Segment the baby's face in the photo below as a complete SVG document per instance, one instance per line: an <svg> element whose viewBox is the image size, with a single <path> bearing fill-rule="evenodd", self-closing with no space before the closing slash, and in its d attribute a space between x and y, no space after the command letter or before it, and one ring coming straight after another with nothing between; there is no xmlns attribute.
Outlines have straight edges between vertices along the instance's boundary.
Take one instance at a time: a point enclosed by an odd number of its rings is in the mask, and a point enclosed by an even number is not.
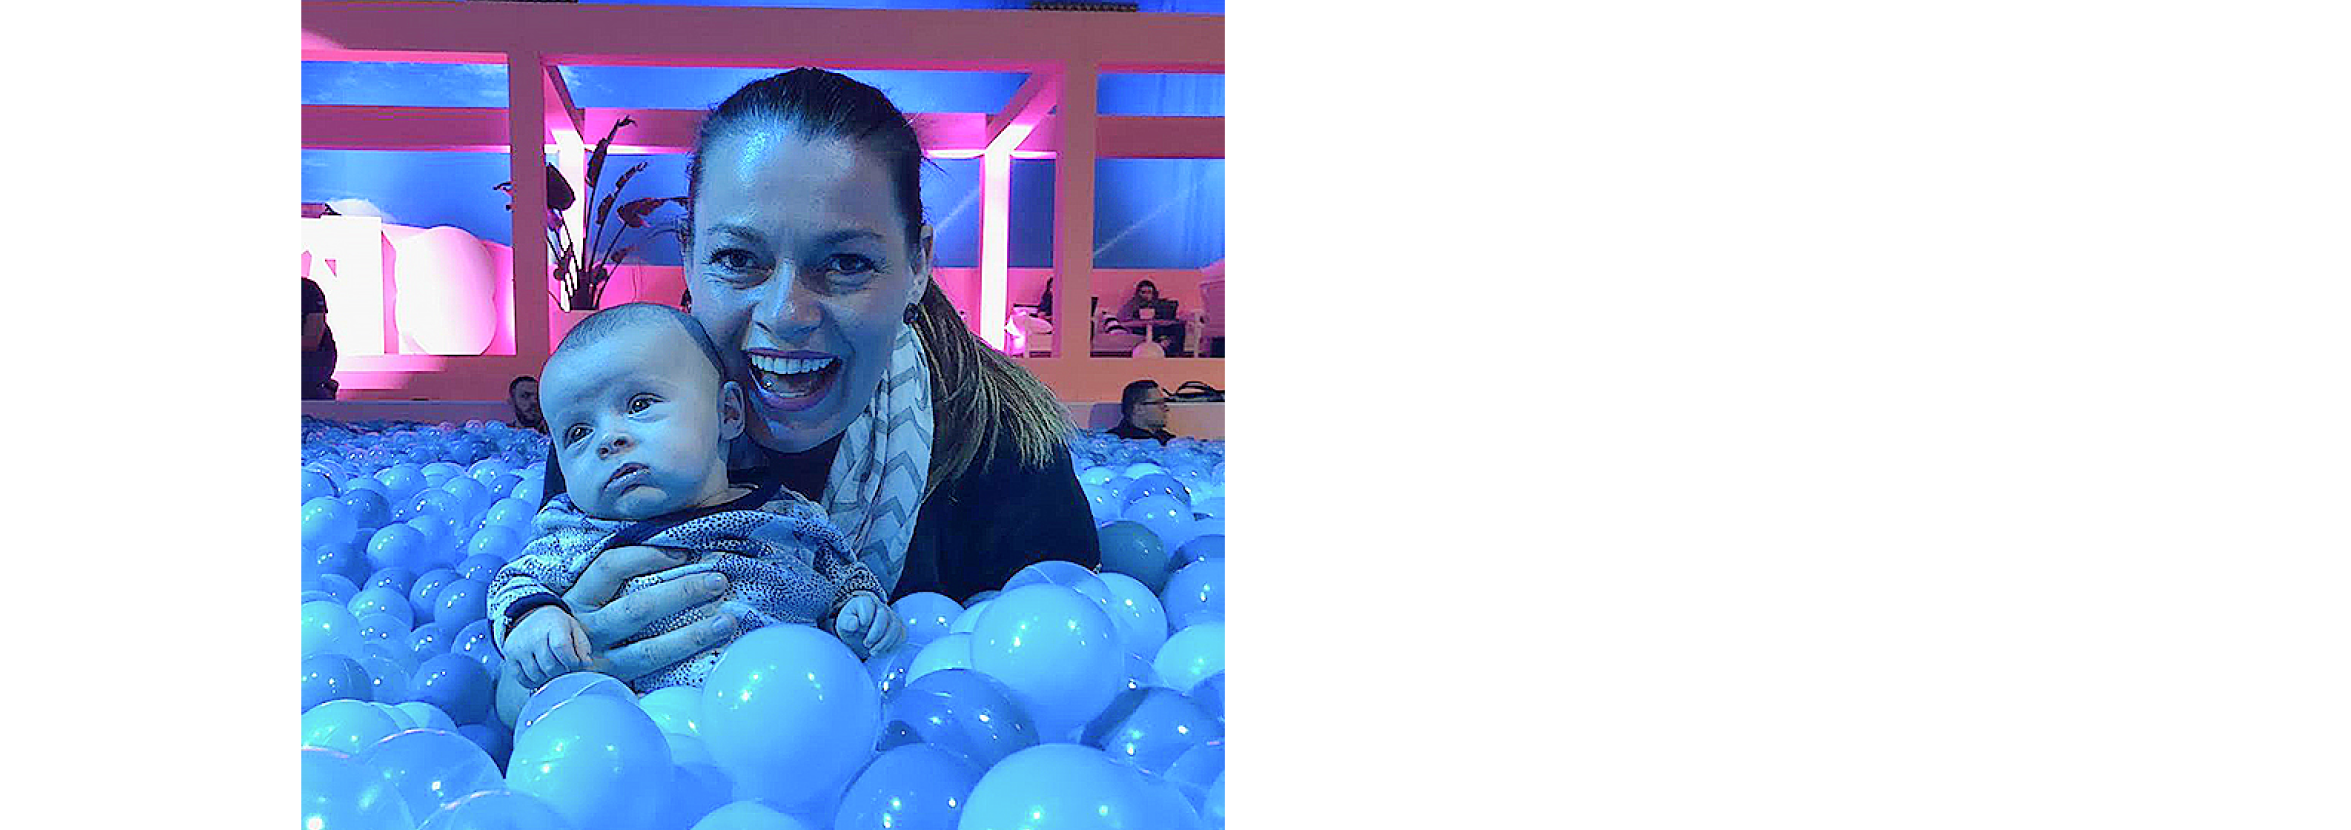
<svg viewBox="0 0 2351 830"><path fill-rule="evenodd" d="M720 376L688 335L676 325L648 324L612 332L596 342L561 353L544 367L540 399L554 453L576 507L591 517L620 520L648 518L702 504L727 490L724 445L743 431L740 403L727 400Z"/></svg>

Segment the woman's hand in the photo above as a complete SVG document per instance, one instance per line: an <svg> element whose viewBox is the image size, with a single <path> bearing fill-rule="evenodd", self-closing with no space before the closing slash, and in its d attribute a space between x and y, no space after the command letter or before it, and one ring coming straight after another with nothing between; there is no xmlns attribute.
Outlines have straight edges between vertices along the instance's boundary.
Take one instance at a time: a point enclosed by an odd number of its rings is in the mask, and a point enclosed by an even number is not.
<svg viewBox="0 0 2351 830"><path fill-rule="evenodd" d="M718 606L728 587L725 577L714 572L671 580L624 597L619 592L629 580L682 566L690 557L689 552L630 545L599 553L564 599L588 637L591 654L587 668L627 682L674 664L724 642L736 632L740 622ZM524 682L516 663L508 660L498 684L497 707L502 718L511 725L533 689ZM613 645L640 632L655 621L679 612L705 607L715 613L700 623L617 648Z"/></svg>

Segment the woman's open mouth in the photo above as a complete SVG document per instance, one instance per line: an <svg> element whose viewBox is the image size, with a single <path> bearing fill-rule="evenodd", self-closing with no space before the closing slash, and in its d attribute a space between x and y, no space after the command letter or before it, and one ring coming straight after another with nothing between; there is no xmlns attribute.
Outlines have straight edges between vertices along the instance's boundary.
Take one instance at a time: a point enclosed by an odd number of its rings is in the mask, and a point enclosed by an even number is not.
<svg viewBox="0 0 2351 830"><path fill-rule="evenodd" d="M832 387L841 370L842 361L833 355L807 351L777 352L769 350L752 349L744 351L752 367L757 396L766 409L784 411L805 410L821 402Z"/></svg>

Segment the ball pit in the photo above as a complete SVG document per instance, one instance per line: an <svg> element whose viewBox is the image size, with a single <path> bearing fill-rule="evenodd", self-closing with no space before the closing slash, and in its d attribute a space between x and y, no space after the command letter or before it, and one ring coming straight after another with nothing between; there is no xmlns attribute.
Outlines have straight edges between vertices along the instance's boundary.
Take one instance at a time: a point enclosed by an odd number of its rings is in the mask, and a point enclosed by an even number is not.
<svg viewBox="0 0 2351 830"><path fill-rule="evenodd" d="M1093 828L1114 826L1223 827L1224 444L1179 438L1164 446L1088 433L1073 439L1069 452L1098 527L1100 569L1041 562L964 601L932 593L906 595L892 604L910 634L904 645L863 660L834 637L800 625L756 629L736 639L703 685L638 695L614 677L580 671L548 682L524 704L519 733L493 712L494 679L504 663L488 635L487 584L529 539L545 472L545 437L497 423L334 422L304 418L302 488L303 814L328 826L438 830L637 828L644 830Z"/></svg>

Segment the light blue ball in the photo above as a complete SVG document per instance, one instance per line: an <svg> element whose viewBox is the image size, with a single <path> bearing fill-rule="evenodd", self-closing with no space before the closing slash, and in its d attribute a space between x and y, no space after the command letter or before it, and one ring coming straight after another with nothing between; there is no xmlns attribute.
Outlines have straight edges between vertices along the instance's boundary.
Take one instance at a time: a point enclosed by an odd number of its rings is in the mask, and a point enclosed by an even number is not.
<svg viewBox="0 0 2351 830"><path fill-rule="evenodd" d="M315 601L302 604L301 654L306 658L328 653L349 654L360 644L358 620L341 604L331 601L319 602Z"/></svg>
<svg viewBox="0 0 2351 830"><path fill-rule="evenodd" d="M397 620L403 633L414 623L414 612L407 598L399 592L384 587L372 587L360 591L348 602L347 609L355 617L363 621L372 615L383 615Z"/></svg>
<svg viewBox="0 0 2351 830"><path fill-rule="evenodd" d="M372 681L365 669L358 664L354 658L335 653L322 653L304 659L300 667L302 674L300 689L301 706L305 712L328 701L343 699L367 700L372 698Z"/></svg>
<svg viewBox="0 0 2351 830"><path fill-rule="evenodd" d="M1172 568L1169 552L1158 534L1138 522L1118 520L1101 525L1096 532L1102 573L1124 574L1146 585L1155 593L1163 588Z"/></svg>
<svg viewBox="0 0 2351 830"><path fill-rule="evenodd" d="M362 590L351 580L338 573L318 573L314 578L315 590L327 594L335 601L346 604L347 609L350 601ZM353 616L359 616L356 611Z"/></svg>
<svg viewBox="0 0 2351 830"><path fill-rule="evenodd" d="M368 676L370 692L367 699L380 703L395 703L405 702L410 694L409 670L398 661L371 652L355 658L356 662Z"/></svg>
<svg viewBox="0 0 2351 830"><path fill-rule="evenodd" d="M1150 688L1122 693L1087 727L1081 742L1105 751L1113 758L1152 775L1165 775L1177 759L1194 748L1220 742L1225 737L1222 722L1179 692L1165 688Z"/></svg>
<svg viewBox="0 0 2351 830"><path fill-rule="evenodd" d="M434 621L443 624L460 626L485 619L487 614L488 586L482 581L461 578L451 582L434 596Z"/></svg>
<svg viewBox="0 0 2351 830"><path fill-rule="evenodd" d="M891 605L907 627L908 634L905 646L918 648L948 633L953 620L962 613L963 608L950 598L934 592L918 592L902 597Z"/></svg>
<svg viewBox="0 0 2351 830"><path fill-rule="evenodd" d="M503 725L483 724L468 724L457 728L457 734L472 742L502 768L511 752L511 735Z"/></svg>
<svg viewBox="0 0 2351 830"><path fill-rule="evenodd" d="M493 759L471 740L451 732L435 729L413 729L392 734L367 747L357 758L377 773L406 803L412 815L428 815L473 793L504 789L504 783Z"/></svg>
<svg viewBox="0 0 2351 830"><path fill-rule="evenodd" d="M1143 785L1141 774L1112 760L1101 750L1074 744L1045 744L1017 752L989 770L974 787L957 830L1108 830L1112 828L1156 828L1166 826L1165 807Z"/></svg>
<svg viewBox="0 0 2351 830"><path fill-rule="evenodd" d="M670 786L663 794L664 802L657 816L657 830L687 830L715 810L733 801L734 784L731 778L714 764L679 761Z"/></svg>
<svg viewBox="0 0 2351 830"><path fill-rule="evenodd" d="M983 771L969 762L935 746L909 745L891 749L872 762L851 784L833 818L832 830L955 830L964 806Z"/></svg>
<svg viewBox="0 0 2351 830"><path fill-rule="evenodd" d="M489 523L473 533L465 547L468 561L479 559L492 559L502 564L519 555L525 543L522 533L528 532L528 525L523 526L519 531L516 527ZM493 576L497 570L494 566L490 571Z"/></svg>
<svg viewBox="0 0 2351 830"><path fill-rule="evenodd" d="M445 482L440 489L453 495L459 499L455 516L470 517L487 509L495 499L481 483L466 477L456 477Z"/></svg>
<svg viewBox="0 0 2351 830"><path fill-rule="evenodd" d="M402 568L395 567L375 570L369 574L361 585L362 588L386 588L406 597L416 578L416 573Z"/></svg>
<svg viewBox="0 0 2351 830"><path fill-rule="evenodd" d="M404 801L362 764L346 753L324 748L306 748L302 750L300 787L302 802L302 828L324 830L411 830L415 825Z"/></svg>
<svg viewBox="0 0 2351 830"><path fill-rule="evenodd" d="M875 681L877 689L885 698L905 686L912 679L911 668L922 649L909 641L890 651L870 657L865 664L869 674Z"/></svg>
<svg viewBox="0 0 2351 830"><path fill-rule="evenodd" d="M674 686L660 689L637 698L639 705L665 734L699 735L699 720L701 712L701 689L689 686Z"/></svg>
<svg viewBox="0 0 2351 830"><path fill-rule="evenodd" d="M947 750L984 771L1012 753L1038 744L1040 738L1033 718L1006 687L985 675L969 669L949 669L917 678L889 700L883 739L884 748L919 743Z"/></svg>
<svg viewBox="0 0 2351 830"><path fill-rule="evenodd" d="M738 801L717 808L693 825L691 830L812 830L807 824L756 801Z"/></svg>
<svg viewBox="0 0 2351 830"><path fill-rule="evenodd" d="M413 581L409 594L411 605L419 620L434 620L440 592L450 584L463 578L451 568L434 568L424 572Z"/></svg>
<svg viewBox="0 0 2351 830"><path fill-rule="evenodd" d="M332 498L340 496L336 486L328 477L318 472L304 471L301 475L301 501L306 503L321 497Z"/></svg>
<svg viewBox="0 0 2351 830"><path fill-rule="evenodd" d="M426 486L425 479L416 465L404 462L385 468L374 476L386 489L395 503L408 498Z"/></svg>
<svg viewBox="0 0 2351 830"><path fill-rule="evenodd" d="M1167 616L1159 600L1145 584L1130 576L1118 573L1105 573L1099 577L1111 597L1104 605L1105 609L1118 631L1123 650L1127 653L1148 658L1155 655L1170 633Z"/></svg>
<svg viewBox="0 0 2351 830"><path fill-rule="evenodd" d="M354 521L357 532L370 534L390 521L390 508L380 492L368 489L357 489L338 498Z"/></svg>
<svg viewBox="0 0 2351 830"><path fill-rule="evenodd" d="M426 659L412 678L411 693L416 700L430 704L444 712L459 724L482 722L487 715L492 701L492 681L478 661L461 655L443 654Z"/></svg>
<svg viewBox="0 0 2351 830"><path fill-rule="evenodd" d="M1162 496L1174 499L1188 509L1191 502L1191 494L1177 478L1164 473L1150 473L1133 479L1120 490L1118 494L1123 506L1131 506L1137 501L1147 497Z"/></svg>
<svg viewBox="0 0 2351 830"><path fill-rule="evenodd" d="M1166 687L1164 681L1160 680L1149 658L1129 652L1124 658L1125 662L1124 691L1132 691L1156 687Z"/></svg>
<svg viewBox="0 0 2351 830"><path fill-rule="evenodd" d="M1110 593L1096 574L1085 567L1072 562L1056 560L1044 560L1027 565L1009 579L1004 587L1007 591L1030 585L1051 585L1068 588L1099 602L1109 602Z"/></svg>
<svg viewBox="0 0 2351 830"><path fill-rule="evenodd" d="M1224 604L1225 561L1219 557L1200 561L1186 566L1172 575L1160 597L1162 606L1171 624L1179 631L1204 622L1223 620Z"/></svg>
<svg viewBox="0 0 2351 830"><path fill-rule="evenodd" d="M543 801L531 795L500 789L467 796L433 813L417 830L577 830L595 825L576 825Z"/></svg>
<svg viewBox="0 0 2351 830"><path fill-rule="evenodd" d="M1142 524L1160 536L1163 542L1182 533L1185 526L1193 521L1189 507L1173 497L1163 496L1147 496L1127 506L1121 514L1121 518Z"/></svg>
<svg viewBox="0 0 2351 830"><path fill-rule="evenodd" d="M956 632L943 636L920 648L908 662L904 680L910 682L933 672L951 669L972 669L972 633Z"/></svg>
<svg viewBox="0 0 2351 830"><path fill-rule="evenodd" d="M448 627L429 622L414 626L408 640L410 651L419 664L433 657L449 653L456 632Z"/></svg>
<svg viewBox="0 0 2351 830"><path fill-rule="evenodd" d="M483 665L485 672L495 678L500 672L502 657L495 645L489 621L485 619L475 619L462 627L454 637L450 653L470 658Z"/></svg>
<svg viewBox="0 0 2351 830"><path fill-rule="evenodd" d="M1187 693L1203 680L1224 670L1224 622L1219 621L1202 623L1176 632L1163 646L1154 660L1154 667L1168 687Z"/></svg>
<svg viewBox="0 0 2351 830"><path fill-rule="evenodd" d="M450 716L434 705L423 701L408 701L393 706L410 720L416 723L418 728L438 729L444 731L456 731L460 728Z"/></svg>
<svg viewBox="0 0 2351 830"><path fill-rule="evenodd" d="M301 524L302 544L307 549L314 549L325 544L349 542L357 528L357 517L336 497L322 496L303 503L301 511Z"/></svg>
<svg viewBox="0 0 2351 830"><path fill-rule="evenodd" d="M619 830L651 830L662 791L672 782L673 760L663 734L633 701L598 695L576 697L542 717L530 730L517 735L506 778L511 789L538 797L578 826Z"/></svg>
<svg viewBox="0 0 2351 830"><path fill-rule="evenodd" d="M302 745L308 747L321 747L355 755L380 740L400 730L400 725L371 702L355 699L339 699L325 702L304 712L301 719Z"/></svg>
<svg viewBox="0 0 2351 830"><path fill-rule="evenodd" d="M410 573L417 573L433 569L435 558L425 535L406 523L393 523L379 529L373 533L367 545L366 559L369 566L378 570L395 568Z"/></svg>
<svg viewBox="0 0 2351 830"><path fill-rule="evenodd" d="M597 672L576 671L551 679L532 693L516 718L515 733L520 736L556 708L582 696L606 696L628 701L633 705L638 701L635 694L623 681Z"/></svg>
<svg viewBox="0 0 2351 830"><path fill-rule="evenodd" d="M485 526L500 526L526 534L531 531L538 508L535 501L528 502L518 497L510 496L496 501L488 508L484 518Z"/></svg>
<svg viewBox="0 0 2351 830"><path fill-rule="evenodd" d="M506 560L496 555L472 554L463 559L455 570L462 578L479 582L486 585L493 581ZM504 529L486 528L476 533L476 539L485 533L504 533Z"/></svg>
<svg viewBox="0 0 2351 830"><path fill-rule="evenodd" d="M699 732L722 767L736 780L739 794L793 807L835 796L869 757L881 724L881 696L862 664L842 641L812 627L779 625L752 630L728 647L705 680Z"/></svg>
<svg viewBox="0 0 2351 830"><path fill-rule="evenodd" d="M1224 547L1225 537L1221 534L1202 534L1193 537L1181 545L1177 550L1174 558L1179 567L1185 567L1210 559L1222 560L1224 556Z"/></svg>
<svg viewBox="0 0 2351 830"><path fill-rule="evenodd" d="M1092 467L1079 474L1080 485L1097 486L1106 484L1118 476L1117 472L1106 467Z"/></svg>
<svg viewBox="0 0 2351 830"><path fill-rule="evenodd" d="M1096 601L1065 587L1031 585L1009 590L993 599L972 633L972 667L1007 685L1037 719L1043 735L1056 739L1086 723L1123 688L1124 660L1116 627Z"/></svg>

